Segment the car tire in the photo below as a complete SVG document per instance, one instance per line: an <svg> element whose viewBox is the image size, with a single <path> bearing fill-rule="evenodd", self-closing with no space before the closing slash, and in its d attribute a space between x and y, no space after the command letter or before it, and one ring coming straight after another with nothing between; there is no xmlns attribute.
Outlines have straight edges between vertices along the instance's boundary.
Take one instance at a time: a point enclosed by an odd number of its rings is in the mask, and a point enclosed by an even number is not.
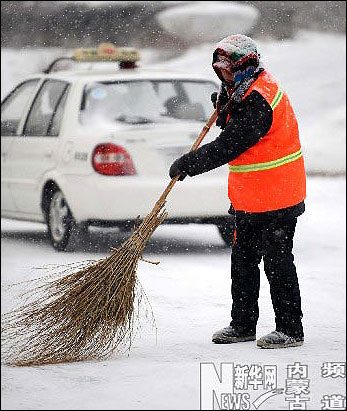
<svg viewBox="0 0 347 411"><path fill-rule="evenodd" d="M54 249L58 251L71 251L75 250L77 244L82 244L85 238L88 233L88 228L84 225L79 225L75 222L70 209L62 191L58 188L52 192L49 199L46 218L49 238Z"/></svg>
<svg viewBox="0 0 347 411"><path fill-rule="evenodd" d="M231 218L226 218L222 221L217 224L217 227L220 234L224 242L228 247L232 247L234 241L235 223L234 218L230 217Z"/></svg>

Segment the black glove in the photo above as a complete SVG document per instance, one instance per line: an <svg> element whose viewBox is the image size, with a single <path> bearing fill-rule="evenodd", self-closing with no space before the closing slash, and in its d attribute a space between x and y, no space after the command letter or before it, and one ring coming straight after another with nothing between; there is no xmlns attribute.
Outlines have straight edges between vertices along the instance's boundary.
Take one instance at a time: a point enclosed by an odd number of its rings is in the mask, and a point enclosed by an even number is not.
<svg viewBox="0 0 347 411"><path fill-rule="evenodd" d="M172 164L170 168L169 173L170 178L173 178L177 176L178 175L180 175L179 181L183 181L184 179L187 175L187 173L183 170L181 158L177 158Z"/></svg>
<svg viewBox="0 0 347 411"><path fill-rule="evenodd" d="M216 121L216 126L217 126L223 129L225 128L227 122L228 110L227 106L229 101L229 97L226 88L225 84L222 83L220 89L219 93L215 92L211 94L211 100L215 109L216 107L218 112L218 117Z"/></svg>
<svg viewBox="0 0 347 411"><path fill-rule="evenodd" d="M214 108L216 109L218 96L218 92L213 92L211 95L211 100Z"/></svg>

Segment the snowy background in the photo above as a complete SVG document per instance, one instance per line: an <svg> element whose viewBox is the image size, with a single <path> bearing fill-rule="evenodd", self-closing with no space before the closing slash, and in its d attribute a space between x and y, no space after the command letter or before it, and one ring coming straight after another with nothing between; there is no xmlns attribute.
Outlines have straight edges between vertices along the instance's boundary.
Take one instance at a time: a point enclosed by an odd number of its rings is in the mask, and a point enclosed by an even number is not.
<svg viewBox="0 0 347 411"><path fill-rule="evenodd" d="M346 396L344 378L322 378L321 369L323 362L345 362L345 345L346 201L346 104L345 100L346 64L346 34L301 30L292 38L280 41L262 39L258 41L264 64L280 81L290 97L298 117L306 166L308 171L306 213L299 218L295 240L294 253L302 294L306 340L304 346L285 350L258 350L254 342L220 346L211 343L212 333L228 324L231 305L230 288L230 250L224 246L216 227L210 225L160 226L147 245L145 258L161 260L159 267L140 262L138 274L152 305L157 328L153 329L150 323L145 323L130 352L115 354L109 361L27 368L2 367L2 409L199 409L199 363L213 362L218 369L220 363L276 365L278 369L278 388L285 388L286 367L296 361L308 366L310 383L308 409L322 409L322 395L340 394ZM125 239L113 230L92 230L90 248L72 253L55 253L49 244L44 225L1 219L2 313L18 303L6 286L14 282L35 278L40 275L33 267L102 258L108 255L110 247L121 243ZM68 49L19 49L1 48L1 98L25 75L45 68L55 56L64 54ZM143 49L142 65L206 73L216 80L210 65L214 42L207 41L187 49L176 58L160 61L161 52L153 48ZM274 329L274 317L267 280L262 270L260 297L260 316L257 332L257 338ZM262 405L261 409L289 409L288 395L278 395ZM260 393L249 389L251 401Z"/></svg>
<svg viewBox="0 0 347 411"><path fill-rule="evenodd" d="M301 141L305 158L306 169L309 173L346 174L346 36L341 34L306 31L299 31L294 39L284 40L280 42L268 41L257 41L264 65L279 81L290 97L299 122ZM6 48L1 50L1 97L3 98L25 75L44 70L55 57L66 55L71 55L72 49L25 49L21 51ZM179 57L164 62L160 61L160 51L153 49L141 49L142 60L141 65L188 71L193 71L209 75L216 82L216 76L211 66L211 58L215 43L203 43L188 50Z"/></svg>

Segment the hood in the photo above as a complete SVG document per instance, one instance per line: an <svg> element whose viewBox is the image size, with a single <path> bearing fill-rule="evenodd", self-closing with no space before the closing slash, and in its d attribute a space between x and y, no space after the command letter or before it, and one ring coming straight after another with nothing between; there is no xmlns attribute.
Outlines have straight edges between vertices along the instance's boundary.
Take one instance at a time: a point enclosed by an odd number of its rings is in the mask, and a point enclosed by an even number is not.
<svg viewBox="0 0 347 411"><path fill-rule="evenodd" d="M245 73L245 75L239 75L239 80L242 80L242 77L246 77L250 74L252 74L259 65L260 56L257 50L256 43L249 37L240 34L236 34L224 38L219 42L217 43L213 54L212 67L221 81L225 81L221 73L221 68L231 73Z"/></svg>

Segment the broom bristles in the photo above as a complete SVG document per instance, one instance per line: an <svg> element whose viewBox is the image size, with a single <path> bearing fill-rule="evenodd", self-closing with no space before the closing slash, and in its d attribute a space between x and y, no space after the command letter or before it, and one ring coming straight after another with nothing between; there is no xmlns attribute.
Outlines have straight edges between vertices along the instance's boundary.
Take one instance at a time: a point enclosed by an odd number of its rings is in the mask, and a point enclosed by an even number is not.
<svg viewBox="0 0 347 411"><path fill-rule="evenodd" d="M57 279L48 281L26 293L32 300L2 316L2 359L7 365L26 366L104 359L121 346L126 345L129 349L134 336L136 318L138 317L142 303L148 300L136 276L137 266L147 242L154 231L167 218L167 212L164 208L165 200L157 202L153 210L127 240L119 248L113 248L110 256L98 261L89 261L76 272L70 272ZM67 267L65 271L71 271L71 267Z"/></svg>
<svg viewBox="0 0 347 411"><path fill-rule="evenodd" d="M20 366L31 365L53 364L91 359L102 359L108 356L124 342L128 342L130 348L133 336L135 317L135 300L137 299L139 307L145 294L136 276L138 262L148 240L157 227L166 219L168 213L164 209L166 197L180 176L176 175L170 182L156 203L152 211L130 237L108 257L97 262L88 263L80 270L53 281L49 281L33 290L32 295L39 294L39 298L7 313L2 318L2 339L3 345L2 356L7 364ZM218 116L216 108L190 150L196 150Z"/></svg>

